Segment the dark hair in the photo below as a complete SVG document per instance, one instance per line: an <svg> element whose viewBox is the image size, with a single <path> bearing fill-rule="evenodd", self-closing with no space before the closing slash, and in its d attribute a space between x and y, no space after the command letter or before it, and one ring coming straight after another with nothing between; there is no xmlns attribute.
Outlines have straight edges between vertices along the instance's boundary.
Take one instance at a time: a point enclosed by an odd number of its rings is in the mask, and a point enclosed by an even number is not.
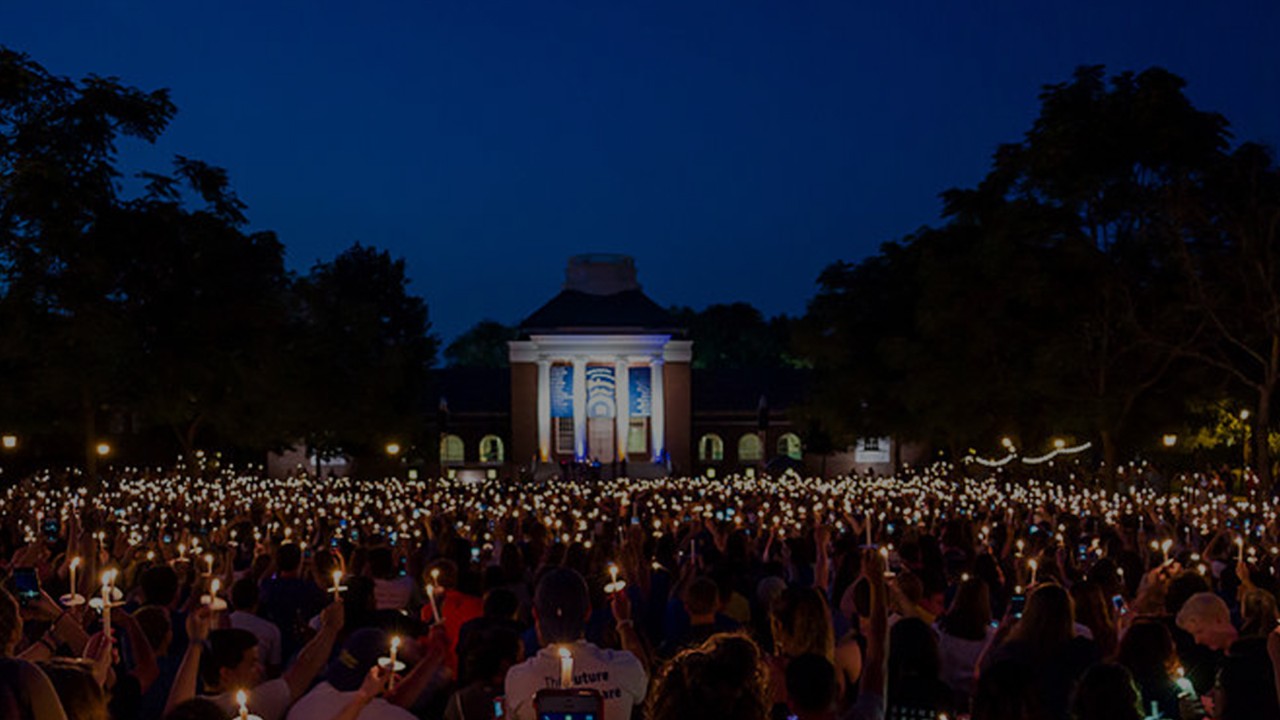
<svg viewBox="0 0 1280 720"><path fill-rule="evenodd" d="M957 638L976 641L985 639L992 619L990 592L986 582L980 578L971 577L961 582L947 612L939 621L940 629L947 634Z"/></svg>
<svg viewBox="0 0 1280 720"><path fill-rule="evenodd" d="M1042 709L1037 672L1030 664L1011 660L1003 660L992 665L979 675L972 703L972 720L1047 720L1048 716Z"/></svg>
<svg viewBox="0 0 1280 720"><path fill-rule="evenodd" d="M538 630L542 641L546 644L575 641L582 637L585 627L586 616L590 609L589 591L585 579L575 570L559 567L550 570L543 575L536 588L534 600Z"/></svg>
<svg viewBox="0 0 1280 720"><path fill-rule="evenodd" d="M785 680L788 699L793 710L805 713L817 714L831 710L835 705L838 694L837 677L834 665L824 657L808 652L793 659L786 665Z"/></svg>
<svg viewBox="0 0 1280 720"><path fill-rule="evenodd" d="M251 610L259 601L259 589L257 583L251 578L245 577L234 582L231 588L231 602L233 609L243 611Z"/></svg>
<svg viewBox="0 0 1280 720"><path fill-rule="evenodd" d="M770 699L767 670L763 663L763 656L754 641L741 634L717 634L699 646L681 651L660 672L649 698L646 717L650 720L707 720L711 718L733 718L737 720L765 720L769 717Z"/></svg>
<svg viewBox="0 0 1280 720"><path fill-rule="evenodd" d="M219 686L221 681L221 670L235 668L242 663L246 654L259 643L251 631L240 629L217 629L209 633L207 650L202 657L201 676L206 684L215 687Z"/></svg>
<svg viewBox="0 0 1280 720"><path fill-rule="evenodd" d="M1111 606L1100 584L1085 578L1073 584L1070 590L1070 594L1074 602L1076 621L1090 630L1093 640L1103 657L1111 657L1115 652L1118 640L1118 634L1116 625L1112 618Z"/></svg>
<svg viewBox="0 0 1280 720"><path fill-rule="evenodd" d="M167 636L171 633L172 627L170 618L166 609L160 606L152 605L147 605L140 608L132 614L133 619L137 622L153 651L159 651Z"/></svg>
<svg viewBox="0 0 1280 720"><path fill-rule="evenodd" d="M939 709L947 700L939 694L940 661L936 639L931 628L921 619L909 617L900 620L893 625L890 631L888 661L888 697L890 706L903 706L916 708Z"/></svg>
<svg viewBox="0 0 1280 720"><path fill-rule="evenodd" d="M785 651L797 656L809 652L814 652L834 660L834 632L830 613L822 593L813 588L792 587L786 589L773 604L772 617L777 621L779 633L774 639L777 645L785 645Z"/></svg>
<svg viewBox="0 0 1280 720"><path fill-rule="evenodd" d="M1130 673L1123 665L1111 662L1103 662L1092 666L1086 671L1077 687L1073 704L1074 717L1078 720L1141 720L1144 714L1141 708L1141 697Z"/></svg>
<svg viewBox="0 0 1280 720"><path fill-rule="evenodd" d="M1128 668L1135 678L1142 682L1168 677L1168 673L1176 660L1175 646L1171 633L1164 623L1148 618L1142 618L1135 621L1129 628L1120 642L1117 657L1118 662Z"/></svg>
<svg viewBox="0 0 1280 720"><path fill-rule="evenodd" d="M299 569L302 559L302 553L300 548L297 544L291 543L284 543L278 549L276 555L276 564L278 572L295 572Z"/></svg>
<svg viewBox="0 0 1280 720"><path fill-rule="evenodd" d="M379 579L392 579L394 572L394 559L390 548L384 546L372 548L368 553L367 560L372 577Z"/></svg>
<svg viewBox="0 0 1280 720"><path fill-rule="evenodd" d="M464 663L468 677L464 679L464 684L493 679L518 662L520 650L520 637L513 629L499 627L492 627L479 632L479 636L472 641Z"/></svg>
<svg viewBox="0 0 1280 720"><path fill-rule="evenodd" d="M1203 592L1211 592L1212 588L1206 579L1197 572L1185 571L1174 577L1168 584L1165 596L1165 608L1167 613L1175 616L1190 597Z"/></svg>
<svg viewBox="0 0 1280 720"><path fill-rule="evenodd" d="M146 569L142 574L139 581L145 603L167 607L171 605L177 596L179 588L179 578L175 570L167 565L156 565Z"/></svg>
<svg viewBox="0 0 1280 720"><path fill-rule="evenodd" d="M213 701L207 698L197 697L188 700L176 706L169 714L165 716L163 720L226 720L227 715L225 711Z"/></svg>
<svg viewBox="0 0 1280 720"><path fill-rule="evenodd" d="M519 609L519 600L513 591L505 588L493 588L486 593L483 600L483 616L488 618L501 619L513 619Z"/></svg>
<svg viewBox="0 0 1280 720"><path fill-rule="evenodd" d="M110 716L108 709L106 694L93 675L87 660L55 658L40 664L41 668L49 679L62 705L68 720L109 720Z"/></svg>
<svg viewBox="0 0 1280 720"><path fill-rule="evenodd" d="M1037 660L1047 659L1067 644L1074 636L1074 620L1071 599L1066 590L1056 584L1046 583L1037 586L1027 599L1024 614L1014 627L1008 639L1025 641L1032 648Z"/></svg>
<svg viewBox="0 0 1280 720"><path fill-rule="evenodd" d="M682 598L689 615L704 615L715 612L719 598L719 589L714 581L705 576L696 578L685 588Z"/></svg>

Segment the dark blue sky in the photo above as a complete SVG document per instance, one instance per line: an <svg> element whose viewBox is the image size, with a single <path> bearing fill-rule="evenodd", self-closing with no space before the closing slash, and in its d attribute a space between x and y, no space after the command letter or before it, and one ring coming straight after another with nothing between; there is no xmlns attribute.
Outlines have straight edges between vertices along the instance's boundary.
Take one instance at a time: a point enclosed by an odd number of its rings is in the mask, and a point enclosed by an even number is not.
<svg viewBox="0 0 1280 720"><path fill-rule="evenodd" d="M11 0L0 4L0 42L27 52L57 74L113 74L138 87L170 87L181 112L157 149L128 147L131 164L156 166L178 151L228 168L256 229L275 229L287 245L290 266L301 271L357 241L388 248L407 260L414 290L429 302L435 327L447 339L482 317L517 321L558 290L569 254L605 250L635 254L647 292L661 303L694 305L746 299L769 313L802 311L822 267L837 259L859 260L879 245L937 219L939 191L981 179L996 144L1017 139L1034 117L1039 86L1066 79L1078 64L1105 63L1112 71L1162 65L1186 78L1194 102L1227 115L1238 137L1280 146L1280 2L1207 0L974 2L743 1L485 0L376 2L272 0L245 2Z"/></svg>

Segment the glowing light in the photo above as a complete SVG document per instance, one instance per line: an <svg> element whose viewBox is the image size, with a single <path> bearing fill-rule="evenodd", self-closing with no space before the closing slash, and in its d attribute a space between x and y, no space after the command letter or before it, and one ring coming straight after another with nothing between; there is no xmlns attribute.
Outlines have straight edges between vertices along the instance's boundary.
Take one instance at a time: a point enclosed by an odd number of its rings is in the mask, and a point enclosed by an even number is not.
<svg viewBox="0 0 1280 720"><path fill-rule="evenodd" d="M109 455L112 451L111 445L105 442L101 442L97 444L95 449L98 456L105 457Z"/></svg>
<svg viewBox="0 0 1280 720"><path fill-rule="evenodd" d="M402 449L400 445L394 442L386 443L385 450L386 454L390 456L395 456L399 455Z"/></svg>

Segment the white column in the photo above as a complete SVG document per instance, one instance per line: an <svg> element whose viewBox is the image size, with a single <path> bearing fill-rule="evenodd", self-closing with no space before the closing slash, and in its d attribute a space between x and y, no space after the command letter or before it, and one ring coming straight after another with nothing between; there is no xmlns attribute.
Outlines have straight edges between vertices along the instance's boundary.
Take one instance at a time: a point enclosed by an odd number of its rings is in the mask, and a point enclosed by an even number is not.
<svg viewBox="0 0 1280 720"><path fill-rule="evenodd" d="M627 448L630 423L629 372L628 358L621 356L615 360L614 376L615 386L616 426L615 430L616 460L625 461L627 457Z"/></svg>
<svg viewBox="0 0 1280 720"><path fill-rule="evenodd" d="M541 462L549 462L551 457L551 410L550 387L550 370L551 362L549 358L542 356L537 361L538 368L536 405L539 458Z"/></svg>
<svg viewBox="0 0 1280 720"><path fill-rule="evenodd" d="M573 357L573 385L572 390L575 458L579 460L587 459L588 450L587 446L586 389L586 360L583 356Z"/></svg>
<svg viewBox="0 0 1280 720"><path fill-rule="evenodd" d="M663 360L660 356L654 358L650 361L651 375L651 416L650 420L651 436L651 444L654 462L659 462L663 460L665 455L665 406L663 369L664 365Z"/></svg>

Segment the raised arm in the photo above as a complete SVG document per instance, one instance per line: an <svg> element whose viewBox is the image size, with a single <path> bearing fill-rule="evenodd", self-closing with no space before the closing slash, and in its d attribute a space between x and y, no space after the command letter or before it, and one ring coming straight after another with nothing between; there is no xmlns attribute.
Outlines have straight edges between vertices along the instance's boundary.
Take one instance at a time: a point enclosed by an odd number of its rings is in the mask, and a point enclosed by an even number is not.
<svg viewBox="0 0 1280 720"><path fill-rule="evenodd" d="M303 647L293 665L283 673L282 677L288 685L294 702L309 688L312 682L322 669L329 657L338 634L342 629L344 621L344 606L340 597L321 612L319 632Z"/></svg>
<svg viewBox="0 0 1280 720"><path fill-rule="evenodd" d="M207 607L200 607L187 616L186 627L189 641L169 694L163 715L168 716L173 709L182 703L195 697L198 674L205 643L210 630L211 614Z"/></svg>

